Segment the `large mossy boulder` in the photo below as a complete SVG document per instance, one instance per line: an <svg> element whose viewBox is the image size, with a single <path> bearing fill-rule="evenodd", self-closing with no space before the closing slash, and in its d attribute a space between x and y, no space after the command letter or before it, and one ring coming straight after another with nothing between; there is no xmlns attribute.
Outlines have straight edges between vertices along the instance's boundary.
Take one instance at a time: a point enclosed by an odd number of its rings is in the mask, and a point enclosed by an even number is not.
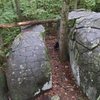
<svg viewBox="0 0 100 100"><path fill-rule="evenodd" d="M25 30L20 34L16 37L11 47L11 51L8 60L8 64L9 66L6 72L6 74L8 86L12 100L27 100L32 97L33 97L37 94L40 93L41 89L43 91L51 88L52 87L51 76L51 72L50 63L48 58L47 49L44 42L43 36L44 28L42 25L38 25L38 26L31 27Z"/></svg>
<svg viewBox="0 0 100 100"><path fill-rule="evenodd" d="M71 66L73 73L78 85L80 86L89 98L91 100L97 100L98 97L99 99L100 93L100 13L91 13L90 15L82 16L78 19L76 21L76 27L75 31L71 34L70 39L69 46L70 56L70 60Z"/></svg>

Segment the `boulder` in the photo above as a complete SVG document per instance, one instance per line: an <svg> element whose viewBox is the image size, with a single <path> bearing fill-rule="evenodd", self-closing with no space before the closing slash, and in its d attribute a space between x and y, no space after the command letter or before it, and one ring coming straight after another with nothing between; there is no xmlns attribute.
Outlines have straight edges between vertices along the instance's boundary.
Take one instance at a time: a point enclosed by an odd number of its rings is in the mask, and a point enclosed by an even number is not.
<svg viewBox="0 0 100 100"><path fill-rule="evenodd" d="M25 30L20 34L16 37L11 47L11 51L9 55L8 62L9 67L7 69L6 74L8 86L12 100L26 100L32 97L33 97L38 94L42 91L44 91L51 88L52 87L51 76L51 68L47 52L47 49L44 42L43 35L44 31L45 31L43 26L42 25L38 25L38 26L31 27Z"/></svg>
<svg viewBox="0 0 100 100"><path fill-rule="evenodd" d="M90 10L82 9L75 9L75 10L70 12L68 18L70 20L77 19L88 16L92 14L95 14L97 12L91 12Z"/></svg>
<svg viewBox="0 0 100 100"><path fill-rule="evenodd" d="M73 33L71 33L69 44L70 60L72 71L77 83L83 90L89 98L91 100L97 100L98 97L99 99L100 91L100 13L91 13L91 14L87 16L81 17L80 18L76 20L76 28Z"/></svg>

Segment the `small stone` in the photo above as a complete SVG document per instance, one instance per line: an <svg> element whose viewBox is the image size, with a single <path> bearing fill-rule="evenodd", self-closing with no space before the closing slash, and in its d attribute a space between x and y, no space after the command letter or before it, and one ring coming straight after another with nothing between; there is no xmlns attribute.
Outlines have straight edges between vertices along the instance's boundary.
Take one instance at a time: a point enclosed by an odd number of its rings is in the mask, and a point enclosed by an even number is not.
<svg viewBox="0 0 100 100"><path fill-rule="evenodd" d="M55 96L51 97L51 100L60 100L60 99L59 95L53 95Z"/></svg>
<svg viewBox="0 0 100 100"><path fill-rule="evenodd" d="M72 99L75 99L75 96L72 96Z"/></svg>
<svg viewBox="0 0 100 100"><path fill-rule="evenodd" d="M68 66L65 66L65 68L68 68Z"/></svg>
<svg viewBox="0 0 100 100"><path fill-rule="evenodd" d="M74 91L73 87L72 89L71 87L70 91Z"/></svg>
<svg viewBox="0 0 100 100"><path fill-rule="evenodd" d="M65 81L68 81L67 77L66 79L65 77Z"/></svg>
<svg viewBox="0 0 100 100"><path fill-rule="evenodd" d="M66 95L67 95L66 91L65 94Z"/></svg>

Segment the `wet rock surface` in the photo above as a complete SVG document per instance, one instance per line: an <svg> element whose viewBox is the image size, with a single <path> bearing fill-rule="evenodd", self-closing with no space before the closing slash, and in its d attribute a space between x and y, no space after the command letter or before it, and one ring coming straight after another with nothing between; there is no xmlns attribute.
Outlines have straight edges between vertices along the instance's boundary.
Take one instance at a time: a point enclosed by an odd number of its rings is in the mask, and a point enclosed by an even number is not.
<svg viewBox="0 0 100 100"><path fill-rule="evenodd" d="M70 57L71 65L74 76L77 81L77 83L83 90L86 93L90 100L95 100L99 97L100 93L100 13L93 13L93 14L83 17L80 18L76 20L76 28L74 32L71 36L70 39L69 45L70 53Z"/></svg>
<svg viewBox="0 0 100 100"><path fill-rule="evenodd" d="M46 90L51 88L52 87L51 76L49 59L47 55L47 53L46 46L45 46L42 34L45 31L43 26L40 25L32 27L30 30L25 29L27 30L22 31L22 33L17 36L14 41L12 45L11 50L8 61L8 64L9 66L6 73L8 86L12 100L26 100L33 96L38 94L42 90Z"/></svg>

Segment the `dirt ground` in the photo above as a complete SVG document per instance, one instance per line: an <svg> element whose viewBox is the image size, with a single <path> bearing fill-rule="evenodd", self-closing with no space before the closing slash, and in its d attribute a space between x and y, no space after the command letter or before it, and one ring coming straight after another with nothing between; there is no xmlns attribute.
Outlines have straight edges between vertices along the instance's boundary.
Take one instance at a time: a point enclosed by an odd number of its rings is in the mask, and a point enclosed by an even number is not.
<svg viewBox="0 0 100 100"><path fill-rule="evenodd" d="M75 79L74 79L72 74L71 71L70 65L69 62L66 61L65 63L61 63L59 59L58 51L56 50L54 50L54 46L57 40L56 36L54 35L49 35L47 36L46 37L46 43L48 50L50 58L50 60L52 67L52 79L53 85L52 89L49 90L36 97L35 100L51 100L48 98L52 98L51 97L56 95L60 97L60 100L88 100L84 93L81 90L75 83Z"/></svg>

